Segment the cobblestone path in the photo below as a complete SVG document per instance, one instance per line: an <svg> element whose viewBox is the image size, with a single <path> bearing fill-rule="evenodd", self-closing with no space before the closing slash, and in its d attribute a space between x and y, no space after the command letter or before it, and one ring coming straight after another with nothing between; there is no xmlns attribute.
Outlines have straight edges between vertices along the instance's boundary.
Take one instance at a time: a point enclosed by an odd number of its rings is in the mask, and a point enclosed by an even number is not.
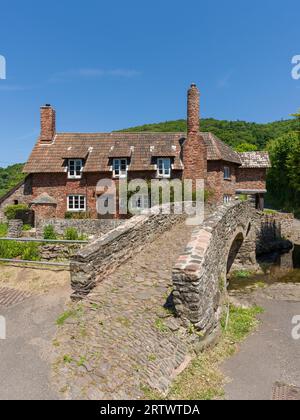
<svg viewBox="0 0 300 420"><path fill-rule="evenodd" d="M183 224L175 226L169 231L160 236L157 240L111 275L102 283L81 303L72 304L60 318L57 336L53 343L56 349L57 357L53 366L53 375L54 383L63 397L73 399L123 399L144 398L147 390L153 388L166 393L172 380L189 360L187 342L184 338L185 332L180 328L167 305L165 305L172 290L171 269L179 253L183 250L191 235L191 228Z"/></svg>

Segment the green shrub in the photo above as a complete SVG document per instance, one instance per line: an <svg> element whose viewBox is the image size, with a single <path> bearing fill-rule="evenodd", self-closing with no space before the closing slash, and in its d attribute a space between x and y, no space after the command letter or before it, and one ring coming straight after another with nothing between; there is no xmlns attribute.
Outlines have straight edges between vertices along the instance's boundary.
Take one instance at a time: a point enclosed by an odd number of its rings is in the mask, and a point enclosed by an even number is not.
<svg viewBox="0 0 300 420"><path fill-rule="evenodd" d="M11 220L16 218L16 213L21 210L28 210L28 206L25 204L19 204L15 205L9 205L5 207L4 213L8 220Z"/></svg>
<svg viewBox="0 0 300 420"><path fill-rule="evenodd" d="M24 224L22 228L23 231L28 231L32 229L32 226L28 224Z"/></svg>
<svg viewBox="0 0 300 420"><path fill-rule="evenodd" d="M78 240L79 236L77 229L73 227L70 227L66 229L64 233L64 239L67 240Z"/></svg>
<svg viewBox="0 0 300 420"><path fill-rule="evenodd" d="M0 258L11 259L17 259L37 261L40 260L39 245L38 243L31 242L29 243L13 241L0 241Z"/></svg>
<svg viewBox="0 0 300 420"><path fill-rule="evenodd" d="M43 235L44 239L49 240L56 240L57 238L57 236L54 227L52 225L48 225L44 227Z"/></svg>
<svg viewBox="0 0 300 420"><path fill-rule="evenodd" d="M8 229L8 225L5 223L0 223L0 237L6 237Z"/></svg>

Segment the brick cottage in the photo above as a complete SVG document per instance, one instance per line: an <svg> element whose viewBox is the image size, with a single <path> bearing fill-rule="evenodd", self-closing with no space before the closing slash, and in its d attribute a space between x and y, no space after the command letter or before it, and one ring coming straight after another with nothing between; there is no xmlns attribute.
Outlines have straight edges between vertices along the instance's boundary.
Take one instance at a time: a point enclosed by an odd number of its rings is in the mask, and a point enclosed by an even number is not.
<svg viewBox="0 0 300 420"><path fill-rule="evenodd" d="M205 189L210 191L210 200L217 204L230 201L238 194L252 195L255 199L257 208L263 208L266 189L266 170L271 166L267 152L238 153L211 133L199 131L199 90L193 83L188 91L187 133L157 133L153 132L129 133L114 132L110 133L56 133L56 111L49 105L41 106L41 131L40 136L24 168L26 175L25 183L18 185L0 201L0 208L4 208L7 204L28 203L35 212L37 218L64 218L67 212L86 212L93 218L97 218L96 202L98 193L96 186L100 179L109 178L117 180L121 178L134 179L138 178L147 179L205 179ZM141 199L137 205L144 205Z"/></svg>

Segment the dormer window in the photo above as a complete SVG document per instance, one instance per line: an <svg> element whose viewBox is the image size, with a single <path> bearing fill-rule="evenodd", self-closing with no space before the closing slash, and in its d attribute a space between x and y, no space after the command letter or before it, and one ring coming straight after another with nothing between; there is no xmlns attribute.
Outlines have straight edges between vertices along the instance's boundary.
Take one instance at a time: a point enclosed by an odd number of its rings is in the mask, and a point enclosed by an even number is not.
<svg viewBox="0 0 300 420"><path fill-rule="evenodd" d="M69 159L68 162L68 178L71 179L79 179L82 177L83 161L82 159Z"/></svg>
<svg viewBox="0 0 300 420"><path fill-rule="evenodd" d="M119 158L121 159L113 159L113 167L112 165L113 173L113 177L116 178L125 178L127 177L128 165L127 159L123 158Z"/></svg>
<svg viewBox="0 0 300 420"><path fill-rule="evenodd" d="M160 178L170 178L171 176L171 159L169 158L158 158L157 161L157 176Z"/></svg>

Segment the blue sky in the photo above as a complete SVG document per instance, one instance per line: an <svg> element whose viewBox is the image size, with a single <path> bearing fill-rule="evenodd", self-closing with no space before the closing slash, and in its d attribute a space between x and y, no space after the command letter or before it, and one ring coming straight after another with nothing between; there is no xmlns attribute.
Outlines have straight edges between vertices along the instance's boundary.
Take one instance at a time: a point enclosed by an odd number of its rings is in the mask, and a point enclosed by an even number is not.
<svg viewBox="0 0 300 420"><path fill-rule="evenodd" d="M57 131L76 131L81 132L109 131L142 124L182 118L186 116L186 90L191 82L196 82L201 90L201 112L203 117L264 122L285 118L299 107L300 82L291 78L292 57L300 53L299 30L300 0L272 1L216 0L212 2L200 0L109 0L64 1L12 0L0 3L0 55L5 56L7 63L7 80L0 80L0 167L10 163L25 161L39 133L39 106L50 102L57 110Z"/></svg>

